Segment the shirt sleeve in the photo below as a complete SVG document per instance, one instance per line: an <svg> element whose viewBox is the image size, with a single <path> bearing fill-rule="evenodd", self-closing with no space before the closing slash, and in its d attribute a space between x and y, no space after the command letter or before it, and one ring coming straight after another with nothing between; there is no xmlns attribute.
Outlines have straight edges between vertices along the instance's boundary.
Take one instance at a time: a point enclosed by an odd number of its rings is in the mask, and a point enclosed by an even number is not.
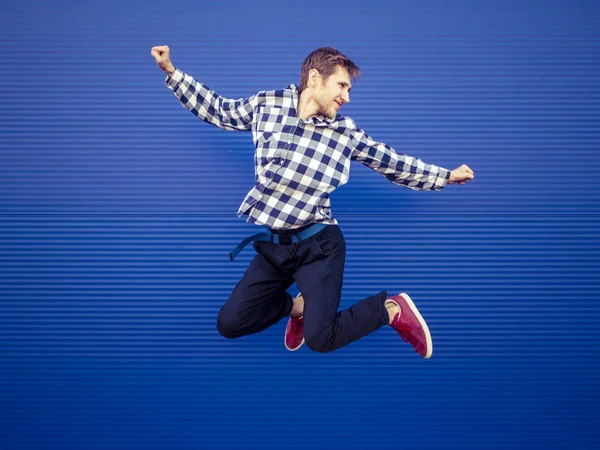
<svg viewBox="0 0 600 450"><path fill-rule="evenodd" d="M445 187L450 176L450 171L444 168L425 163L418 158L399 153L388 145L375 140L363 131L355 126L350 135L353 148L351 159L357 161L378 172L395 184L415 190L439 190Z"/></svg>
<svg viewBox="0 0 600 450"><path fill-rule="evenodd" d="M190 111L200 119L225 130L238 131L247 131L251 130L253 114L257 101L257 95L240 99L228 99L219 95L207 86L176 68L172 75L166 77L165 84L173 93L183 107Z"/></svg>

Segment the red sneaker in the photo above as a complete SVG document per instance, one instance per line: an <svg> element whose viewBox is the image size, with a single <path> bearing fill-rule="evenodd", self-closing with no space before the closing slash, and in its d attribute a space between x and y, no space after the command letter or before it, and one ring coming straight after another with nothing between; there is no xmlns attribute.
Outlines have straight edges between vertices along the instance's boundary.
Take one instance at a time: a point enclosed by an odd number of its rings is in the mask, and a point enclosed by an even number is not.
<svg viewBox="0 0 600 450"><path fill-rule="evenodd" d="M285 337L284 341L286 348L290 351L295 351L299 349L305 342L304 335L304 321L303 316L299 317L290 317L287 324L285 332Z"/></svg>
<svg viewBox="0 0 600 450"><path fill-rule="evenodd" d="M426 323L411 299L405 292L391 297L387 299L393 301L400 307L400 313L393 318L391 325L399 334L404 341L410 343L421 356L427 359L431 357L432 351L432 341L430 332Z"/></svg>

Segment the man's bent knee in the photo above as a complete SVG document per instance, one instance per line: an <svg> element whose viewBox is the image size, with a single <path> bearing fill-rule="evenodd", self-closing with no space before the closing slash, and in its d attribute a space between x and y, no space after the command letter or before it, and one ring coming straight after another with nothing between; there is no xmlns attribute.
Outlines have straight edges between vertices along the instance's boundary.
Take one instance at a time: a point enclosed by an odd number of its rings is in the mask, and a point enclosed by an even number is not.
<svg viewBox="0 0 600 450"><path fill-rule="evenodd" d="M312 350L316 352L323 353L327 353L336 350L331 333L329 332L321 332L321 333L305 335L305 342L308 347Z"/></svg>
<svg viewBox="0 0 600 450"><path fill-rule="evenodd" d="M218 315L217 320L217 329L220 334L224 337L230 339L238 338L244 335L244 331L241 326L238 320L236 320L234 316L226 313L223 308L222 308Z"/></svg>

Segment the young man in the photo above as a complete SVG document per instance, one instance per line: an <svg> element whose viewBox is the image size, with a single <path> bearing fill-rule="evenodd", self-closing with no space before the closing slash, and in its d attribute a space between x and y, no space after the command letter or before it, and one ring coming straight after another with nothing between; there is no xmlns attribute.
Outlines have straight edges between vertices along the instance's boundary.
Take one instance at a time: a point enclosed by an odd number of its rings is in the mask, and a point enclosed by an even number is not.
<svg viewBox="0 0 600 450"><path fill-rule="evenodd" d="M428 326L409 296L404 293L387 297L386 290L360 301L347 310L339 311L346 248L343 235L331 213L329 194L349 180L350 161L355 160L380 173L395 184L417 190L440 190L447 184L464 183L474 178L473 170L464 165L452 171L424 163L417 158L400 154L387 145L376 141L356 126L352 119L337 114L342 105L350 101L351 81L360 75L359 67L334 48L320 48L310 54L303 63L299 87L293 84L281 90L262 91L246 99L226 99L172 65L169 46L156 46L150 50L160 68L167 74L165 83L184 107L202 120L225 130L251 131L256 149L255 158L256 184L247 195L238 211L238 216L247 215L247 221L265 227L265 231L243 241L230 255L232 260L244 246L252 242L257 254L217 316L217 329L225 338L236 338L261 331L289 316L284 342L289 351L297 350L306 341L308 347L317 352L329 352L340 348L388 324L425 359L432 355L432 342ZM287 291L295 280L301 293L294 299Z"/></svg>

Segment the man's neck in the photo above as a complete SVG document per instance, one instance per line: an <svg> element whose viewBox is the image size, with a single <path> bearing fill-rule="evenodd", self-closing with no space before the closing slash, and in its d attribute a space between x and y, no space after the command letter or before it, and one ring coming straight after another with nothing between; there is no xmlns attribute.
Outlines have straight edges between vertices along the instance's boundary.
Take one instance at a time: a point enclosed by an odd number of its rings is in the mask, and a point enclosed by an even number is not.
<svg viewBox="0 0 600 450"><path fill-rule="evenodd" d="M305 90L300 94L298 104L298 117L302 119L308 119L314 116L318 116L318 105L316 101L310 94L310 93Z"/></svg>

